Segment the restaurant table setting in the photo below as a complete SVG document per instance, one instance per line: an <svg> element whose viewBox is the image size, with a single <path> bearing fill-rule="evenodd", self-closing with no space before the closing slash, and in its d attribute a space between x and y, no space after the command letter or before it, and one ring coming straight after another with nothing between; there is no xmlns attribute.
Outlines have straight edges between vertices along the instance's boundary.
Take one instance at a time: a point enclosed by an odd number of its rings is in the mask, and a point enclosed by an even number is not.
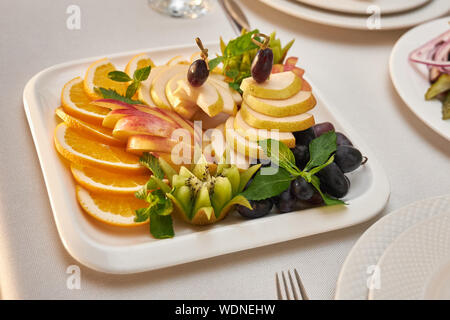
<svg viewBox="0 0 450 320"><path fill-rule="evenodd" d="M447 77L450 69L450 4L444 0L356 1L265 0L171 1L142 0L126 1L40 1L39 5L22 0L0 4L0 10L12 12L0 21L1 57L3 94L0 100L4 114L0 132L4 138L0 159L0 298L5 299L320 299L450 299L450 81ZM149 160L129 155L141 143L154 143L118 130L118 124L131 117L154 117L193 130L184 118L188 108L177 109L181 102L198 109L185 118L225 116L219 127L225 135L224 142L230 148L229 139L240 143L238 124L253 127L296 125L295 129L280 130L288 146L285 158L295 157L292 164L277 163L292 176L284 193L269 194L272 187L260 174L259 165L236 169L241 184L234 187L230 172L234 165L220 173L209 172L208 165L200 178L201 163L184 172L151 155ZM226 66L232 38L242 39L255 28L251 41L260 47L255 62L269 46L274 51L267 78L259 81L236 80L231 72L217 73L210 64L216 60ZM179 216L185 214L176 180L183 177L183 188L196 181L204 186L194 193L194 217L173 220L170 215L132 209L133 216L108 216L102 208L113 203L122 209L130 205L119 202L135 196L151 204L157 194L149 187L152 180ZM213 190L225 179L231 181L229 203L217 211L218 192L210 190L212 218L199 203L203 188L211 181ZM127 175L135 184L128 190L112 185L113 198L93 191L105 187L105 179L93 181L96 170L116 170L104 174L111 179ZM288 114L272 116L273 110L264 111L263 102L289 106L282 101L310 95L311 106L304 103ZM94 84L100 71L113 65L117 78L115 96ZM339 196L323 179L319 185L314 182L325 177L325 167L340 171L347 190ZM302 179L312 184L322 206L307 205L293 183ZM195 63L207 61L209 78L195 91L190 73ZM114 164L83 154L88 146L114 152ZM308 160L300 167L296 152L307 132L311 132ZM79 85L91 102L87 110L78 110L71 89ZM242 206L260 204L268 198L272 209L255 219ZM315 146L333 136L334 147L319 164ZM340 158L348 148L360 157L356 166L349 168ZM292 73L291 94L277 88L276 80L284 84ZM164 101L175 111L147 111L148 100L165 110ZM219 102L208 104L210 86L218 97L222 111L213 111ZM283 207L283 197L297 197L296 209ZM119 83L129 83L126 96L119 97ZM112 126L105 125L112 114L125 114L124 119L116 117ZM152 171L154 177L134 176L143 173L141 164ZM266 146L250 141L273 160ZM266 190L251 189L254 183L266 183ZM257 80L259 75L252 63L251 76ZM157 84L165 78L159 99ZM94 114L104 106L110 114ZM209 222L198 216L196 210L208 216ZM75 147L74 141L83 141L85 147ZM147 76L142 67L143 62L149 64ZM95 145L85 137L96 135ZM303 84L293 90L299 76ZM228 103L236 107L226 115ZM172 95L171 82L179 86ZM126 137L126 154L121 148ZM309 114L313 122L305 127ZM182 86L184 95L177 98Z"/></svg>

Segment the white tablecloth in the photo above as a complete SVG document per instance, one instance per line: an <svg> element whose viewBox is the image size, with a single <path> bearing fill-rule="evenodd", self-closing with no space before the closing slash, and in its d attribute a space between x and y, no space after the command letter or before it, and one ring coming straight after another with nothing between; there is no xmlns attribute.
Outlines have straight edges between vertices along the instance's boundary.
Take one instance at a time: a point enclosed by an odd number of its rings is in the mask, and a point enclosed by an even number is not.
<svg viewBox="0 0 450 320"><path fill-rule="evenodd" d="M227 39L235 35L220 7L215 5L212 13L195 21L168 18L152 11L145 0L66 0L62 1L4 0L0 2L0 83L2 87L0 98L1 115L0 130L1 141L0 152L0 285L2 298L79 299L127 298L146 299L208 298L217 299L275 299L274 272L296 267L300 270L306 288L313 299L332 299L338 274L344 260L355 241L373 222L334 232L137 275L115 276L95 272L77 263L64 249L57 233L35 150L22 105L22 91L28 79L43 68L69 60L143 48L192 43L194 36L200 36L204 42L217 41L220 35ZM241 1L252 26L268 33L276 29L283 42L297 38L291 53L300 57L300 65L306 68L308 75L331 102L335 103L376 153L387 171L392 187L391 199L384 214L418 199L450 193L449 172L450 147L448 143L417 119L402 102L392 86L388 72L388 59L392 46L404 31L380 32L354 31L329 27L298 20L278 12L254 0ZM81 30L66 29L66 9L71 3L81 7ZM81 266L81 290L68 290L66 268L73 264Z"/></svg>

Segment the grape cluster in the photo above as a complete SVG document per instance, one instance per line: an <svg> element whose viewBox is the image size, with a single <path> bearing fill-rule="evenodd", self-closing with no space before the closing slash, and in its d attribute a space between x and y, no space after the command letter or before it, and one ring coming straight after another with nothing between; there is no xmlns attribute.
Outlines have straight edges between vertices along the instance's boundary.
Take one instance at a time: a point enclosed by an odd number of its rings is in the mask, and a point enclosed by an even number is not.
<svg viewBox="0 0 450 320"><path fill-rule="evenodd" d="M353 171L360 167L365 161L361 153L343 133L336 132L337 144L337 148L335 154L334 162L322 169L317 175L320 180L321 191L335 198L342 198L346 196L350 187L350 181L345 174ZM247 218L258 218L267 215L272 209L274 205L280 213L285 213L309 208L319 206L324 204L322 197L316 189L302 177L299 177L292 181L290 187L279 195L270 199L250 202L254 210L253 211L241 206L238 207L238 212L243 216ZM312 140L330 131L335 131L334 126L329 122L326 122L317 124L306 130L294 133L296 140L296 146L291 149L295 157L297 167L302 170L304 169L310 159L309 149L309 145Z"/></svg>

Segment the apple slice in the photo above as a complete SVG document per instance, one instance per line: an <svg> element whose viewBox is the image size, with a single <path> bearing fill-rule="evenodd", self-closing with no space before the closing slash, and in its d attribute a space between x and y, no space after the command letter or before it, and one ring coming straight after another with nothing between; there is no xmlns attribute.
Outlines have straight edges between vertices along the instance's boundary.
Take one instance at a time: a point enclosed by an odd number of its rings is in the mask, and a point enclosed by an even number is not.
<svg viewBox="0 0 450 320"><path fill-rule="evenodd" d="M195 121L201 121L203 130L212 129L210 128L215 128L219 125L226 122L225 121L230 117L230 115L222 112L217 115L213 117L211 117L204 112L204 111L200 109L194 116L192 120Z"/></svg>
<svg viewBox="0 0 450 320"><path fill-rule="evenodd" d="M245 102L254 110L260 113L275 117L282 117L291 116L299 114L306 112L311 109L316 105L316 101L311 91L300 91L290 98L283 100L274 100L259 98L254 96L250 94L246 94L244 98Z"/></svg>
<svg viewBox="0 0 450 320"><path fill-rule="evenodd" d="M153 100L157 106L161 108L171 110L171 105L167 98L166 93L166 86L170 79L178 73L183 72L187 72L189 66L180 64L170 66L166 66L165 69L160 72L153 80L150 91Z"/></svg>
<svg viewBox="0 0 450 320"><path fill-rule="evenodd" d="M175 95L182 94L186 94L196 101L196 104L207 114L211 117L213 117L223 111L224 102L222 97L219 93L217 89L211 83L207 81L200 87L193 87L188 83L187 79L177 81L178 87L174 93Z"/></svg>
<svg viewBox="0 0 450 320"><path fill-rule="evenodd" d="M241 112L238 112L235 118L234 123L234 129L242 136L246 138L251 141L256 141L268 139L272 139L277 140L282 142L290 148L294 148L296 144L295 136L290 132L284 132L274 131L263 129L257 129L250 126L244 121L242 117Z"/></svg>
<svg viewBox="0 0 450 320"><path fill-rule="evenodd" d="M166 153L171 154L173 148L175 148L180 142L174 139L162 137L147 135L136 135L128 138L127 151L133 153L137 154L141 154L144 152L155 152ZM189 151L192 152L192 146L185 143L184 147L189 148Z"/></svg>
<svg viewBox="0 0 450 320"><path fill-rule="evenodd" d="M188 95L185 91L181 90L177 91L178 85L178 81L183 80L187 78L186 72L182 72L177 74L169 80L166 86L166 96L172 107L172 109L182 116L187 119L191 119L195 113L199 110L194 99Z"/></svg>
<svg viewBox="0 0 450 320"><path fill-rule="evenodd" d="M172 118L161 112L162 110L155 108L150 107L141 105L135 105L133 106L129 105L129 107L122 109L115 109L108 113L104 119L102 124L104 127L113 129L115 126L118 120L126 116L139 116L144 117L148 115L154 116L160 118L165 121L175 126L177 125L177 122L172 119Z"/></svg>
<svg viewBox="0 0 450 320"><path fill-rule="evenodd" d="M262 129L277 129L282 132L293 132L306 130L315 124L314 118L312 114L305 113L298 115L280 118L266 115L256 112L245 103L244 102L240 111L245 122L252 127Z"/></svg>
<svg viewBox="0 0 450 320"><path fill-rule="evenodd" d="M121 140L126 141L130 136L137 135L149 135L161 137L169 137L172 133L178 126L173 125L165 121L158 117L148 114L144 116L127 116L122 118L118 120L113 131L113 136Z"/></svg>
<svg viewBox="0 0 450 320"><path fill-rule="evenodd" d="M269 99L276 99L278 100L290 98L301 90L302 79L296 76L292 71L287 71L289 72L284 72L272 74L268 80L262 83L258 83L252 78L247 78L242 81L241 85L241 89L244 93L248 93L260 98Z"/></svg>
<svg viewBox="0 0 450 320"><path fill-rule="evenodd" d="M228 147L236 151L237 152L247 156L251 158L258 159L266 159L264 152L257 142L249 140L239 134L234 128L234 117L231 117L226 121L225 126L226 142Z"/></svg>

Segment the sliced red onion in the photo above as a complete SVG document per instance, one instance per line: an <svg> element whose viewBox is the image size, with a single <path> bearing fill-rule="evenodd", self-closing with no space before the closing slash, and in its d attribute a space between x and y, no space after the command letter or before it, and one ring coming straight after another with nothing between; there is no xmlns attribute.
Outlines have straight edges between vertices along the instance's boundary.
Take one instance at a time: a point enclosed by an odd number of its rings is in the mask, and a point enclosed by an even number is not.
<svg viewBox="0 0 450 320"><path fill-rule="evenodd" d="M450 42L450 29L444 33L415 50L409 55L409 59L414 62L421 63L430 66L441 67L443 72L448 72L450 65L450 61L448 61L448 54L450 50L450 45L446 45ZM437 60L438 51L442 58L447 57L442 60ZM447 56L444 56L446 52Z"/></svg>

